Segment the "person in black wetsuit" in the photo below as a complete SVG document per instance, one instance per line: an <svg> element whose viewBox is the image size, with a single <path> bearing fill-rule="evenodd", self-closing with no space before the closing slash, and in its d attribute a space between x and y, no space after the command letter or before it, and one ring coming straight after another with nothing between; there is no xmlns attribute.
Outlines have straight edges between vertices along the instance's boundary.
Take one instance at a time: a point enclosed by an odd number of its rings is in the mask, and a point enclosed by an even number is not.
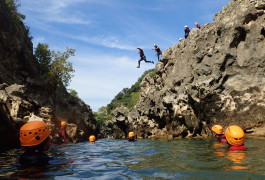
<svg viewBox="0 0 265 180"><path fill-rule="evenodd" d="M130 133L129 131L128 137L128 141L133 142L137 140L135 140L136 136L135 133L131 131Z"/></svg>
<svg viewBox="0 0 265 180"><path fill-rule="evenodd" d="M187 39L188 35L189 37L190 30L188 26L186 24L184 27L185 36L184 34L185 39Z"/></svg>
<svg viewBox="0 0 265 180"><path fill-rule="evenodd" d="M49 163L50 158L46 153L46 152L49 148L50 144L50 140L49 136L51 132L47 125L42 121L30 121L22 126L20 129L20 142L23 149L23 153L21 154L19 158L19 162L20 166L24 167L35 166L41 166L48 165Z"/></svg>
<svg viewBox="0 0 265 180"><path fill-rule="evenodd" d="M139 48L136 48L140 51L138 52L140 55L140 59L138 60L138 64L137 68L140 68L140 63L143 59L146 63L153 63L154 65L154 62L152 61L148 61L146 60L146 56L144 54L143 49Z"/></svg>
<svg viewBox="0 0 265 180"><path fill-rule="evenodd" d="M162 55L162 51L161 50L158 46L159 45L154 44L154 46L153 50L157 51L156 52L156 55L158 59L159 62L160 60L160 55Z"/></svg>

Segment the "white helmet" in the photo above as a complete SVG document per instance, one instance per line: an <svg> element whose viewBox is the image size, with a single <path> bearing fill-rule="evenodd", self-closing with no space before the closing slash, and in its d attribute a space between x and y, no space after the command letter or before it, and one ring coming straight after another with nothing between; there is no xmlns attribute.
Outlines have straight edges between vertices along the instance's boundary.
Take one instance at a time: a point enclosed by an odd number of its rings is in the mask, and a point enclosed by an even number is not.
<svg viewBox="0 0 265 180"><path fill-rule="evenodd" d="M184 28L185 26L185 28L189 26L185 25Z"/></svg>
<svg viewBox="0 0 265 180"><path fill-rule="evenodd" d="M184 40L181 38L179 38L179 41Z"/></svg>
<svg viewBox="0 0 265 180"><path fill-rule="evenodd" d="M157 46L155 43L154 46Z"/></svg>

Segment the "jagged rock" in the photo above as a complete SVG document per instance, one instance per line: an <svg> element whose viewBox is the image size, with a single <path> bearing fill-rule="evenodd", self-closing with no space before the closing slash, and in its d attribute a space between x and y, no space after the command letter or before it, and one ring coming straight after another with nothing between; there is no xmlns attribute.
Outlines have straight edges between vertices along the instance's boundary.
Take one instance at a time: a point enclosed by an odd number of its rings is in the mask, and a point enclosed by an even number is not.
<svg viewBox="0 0 265 180"><path fill-rule="evenodd" d="M71 140L75 142L87 140L88 136L92 134L98 134L98 128L95 120L93 117L93 113L89 106L85 104L82 100L69 94L63 85L59 85L55 90L49 92L49 88L40 74L39 64L38 63L33 55L33 46L29 35L29 31L19 19L20 18L12 18L11 13L4 0L0 0L0 118L0 149L16 147L19 145L19 141L18 132L20 127L34 115L38 116L44 120L52 130L51 137L56 139L60 134L60 122L63 120L68 122L67 132Z"/></svg>
<svg viewBox="0 0 265 180"><path fill-rule="evenodd" d="M126 130L128 129L136 131L138 136L145 138L158 138L197 137L205 137L211 133L210 127L214 124L220 124L226 127L229 125L237 124L246 130L265 125L265 82L264 78L265 72L265 27L264 0L250 0L238 1L232 0L218 13L214 16L214 22L203 25L201 29L192 29L188 38L180 43L176 44L163 52L163 59L156 66L156 77L146 75L141 84L141 96L140 100L133 111L133 119L130 112L128 115L128 124L126 124Z"/></svg>

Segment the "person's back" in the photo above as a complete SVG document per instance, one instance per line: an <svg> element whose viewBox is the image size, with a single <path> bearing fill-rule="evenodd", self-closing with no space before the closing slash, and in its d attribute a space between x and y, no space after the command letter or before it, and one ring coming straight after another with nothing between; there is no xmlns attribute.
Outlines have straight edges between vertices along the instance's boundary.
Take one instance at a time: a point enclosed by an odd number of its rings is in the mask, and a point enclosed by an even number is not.
<svg viewBox="0 0 265 180"><path fill-rule="evenodd" d="M49 140L50 131L47 125L42 121L31 121L23 125L20 129L20 142L23 149L23 153L19 156L19 164L22 166L39 166L48 165L50 157L45 153L49 148L50 138Z"/></svg>
<svg viewBox="0 0 265 180"><path fill-rule="evenodd" d="M41 166L48 165L49 163L50 158L47 154L43 152L28 151L23 153L22 153L19 158L19 164L24 167L27 166Z"/></svg>

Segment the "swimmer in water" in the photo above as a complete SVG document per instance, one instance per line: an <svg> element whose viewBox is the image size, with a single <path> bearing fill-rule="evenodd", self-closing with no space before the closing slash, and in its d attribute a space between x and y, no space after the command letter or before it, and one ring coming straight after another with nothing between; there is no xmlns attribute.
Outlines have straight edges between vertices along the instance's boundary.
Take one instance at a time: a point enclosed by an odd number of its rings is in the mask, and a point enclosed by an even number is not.
<svg viewBox="0 0 265 180"><path fill-rule="evenodd" d="M227 141L227 143L230 145L225 149L230 150L246 150L246 148L244 144L244 132L239 126L233 125L234 126L229 126L226 131L225 134Z"/></svg>
<svg viewBox="0 0 265 180"><path fill-rule="evenodd" d="M220 125L214 125L212 128L212 132L213 130L214 135L218 142L224 143L228 143L227 142L225 135L223 133L223 127Z"/></svg>
<svg viewBox="0 0 265 180"><path fill-rule="evenodd" d="M22 147L23 151L19 158L19 164L22 166L39 166L48 165L50 157L45 152L49 149L50 145L50 140L49 136L51 132L45 122L41 121L30 121L23 125L20 129L20 143Z"/></svg>

